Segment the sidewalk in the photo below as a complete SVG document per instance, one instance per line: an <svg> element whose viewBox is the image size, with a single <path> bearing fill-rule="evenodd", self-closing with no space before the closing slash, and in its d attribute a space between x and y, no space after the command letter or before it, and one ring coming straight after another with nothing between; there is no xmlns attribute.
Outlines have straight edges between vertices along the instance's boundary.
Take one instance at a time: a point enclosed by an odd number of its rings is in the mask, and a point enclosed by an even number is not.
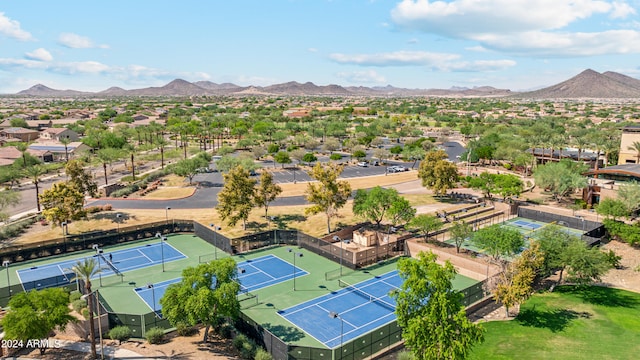
<svg viewBox="0 0 640 360"><path fill-rule="evenodd" d="M112 346L104 346L104 359L130 359L145 360L158 359L156 358L149 358L130 350ZM89 353L91 352L91 344L86 342L78 342L49 338L50 347L53 347L80 352ZM2 359L22 360L23 359L33 359L28 357L3 357ZM101 348L99 343L96 343L96 347L98 359L101 357Z"/></svg>

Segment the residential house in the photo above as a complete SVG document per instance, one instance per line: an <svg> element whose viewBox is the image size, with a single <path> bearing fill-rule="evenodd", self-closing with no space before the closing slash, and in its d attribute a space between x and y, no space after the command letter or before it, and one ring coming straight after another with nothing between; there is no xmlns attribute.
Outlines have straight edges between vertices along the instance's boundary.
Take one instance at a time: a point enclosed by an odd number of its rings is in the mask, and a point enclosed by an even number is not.
<svg viewBox="0 0 640 360"><path fill-rule="evenodd" d="M39 142L33 143L29 145L29 150L43 151L47 151L53 154L53 161L65 160L67 155L70 158L76 157L79 153L88 151L92 148L80 142L72 142L66 145L56 141L51 141L49 142Z"/></svg>
<svg viewBox="0 0 640 360"><path fill-rule="evenodd" d="M635 150L634 143L640 143L640 126L628 126L623 128L621 139L618 162L618 165L629 164L638 164L638 158L640 155L639 151Z"/></svg>
<svg viewBox="0 0 640 360"><path fill-rule="evenodd" d="M24 142L28 142L36 140L39 136L39 132L35 130L28 129L16 127L11 127L4 129L0 130L0 138L11 139L18 139Z"/></svg>
<svg viewBox="0 0 640 360"><path fill-rule="evenodd" d="M44 130L40 134L40 139L44 141L55 141L59 142L65 139L69 140L70 142L79 141L79 136L75 131L65 128L49 128Z"/></svg>

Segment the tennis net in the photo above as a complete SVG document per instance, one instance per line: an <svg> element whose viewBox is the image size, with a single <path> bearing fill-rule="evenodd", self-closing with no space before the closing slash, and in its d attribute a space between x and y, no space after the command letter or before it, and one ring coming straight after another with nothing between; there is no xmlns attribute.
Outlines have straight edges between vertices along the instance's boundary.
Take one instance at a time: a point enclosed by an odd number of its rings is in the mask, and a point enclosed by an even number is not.
<svg viewBox="0 0 640 360"><path fill-rule="evenodd" d="M105 256L101 253L99 255L102 259L111 269L116 275L122 276L122 274Z"/></svg>
<svg viewBox="0 0 640 360"><path fill-rule="evenodd" d="M370 302L374 302L386 308L391 311L395 311L395 305L387 302L381 299L383 297L376 297L370 294L355 286L351 285L340 279L338 279L338 283L340 287L345 288L350 291L366 299Z"/></svg>

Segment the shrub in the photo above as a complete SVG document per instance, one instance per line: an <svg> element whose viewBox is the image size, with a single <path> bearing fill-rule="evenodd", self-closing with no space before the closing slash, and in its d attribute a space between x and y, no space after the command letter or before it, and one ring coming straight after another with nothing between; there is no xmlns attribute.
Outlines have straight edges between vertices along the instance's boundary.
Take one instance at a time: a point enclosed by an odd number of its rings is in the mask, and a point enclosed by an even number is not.
<svg viewBox="0 0 640 360"><path fill-rule="evenodd" d="M277 144L270 144L267 149L268 153L269 153L273 154L278 152L280 149L279 145Z"/></svg>
<svg viewBox="0 0 640 360"><path fill-rule="evenodd" d="M242 334L239 334L233 339L232 344L235 349L240 350L242 349L244 343L248 341L248 339L246 335Z"/></svg>
<svg viewBox="0 0 640 360"><path fill-rule="evenodd" d="M81 313L84 318L88 320L90 316L90 312L88 308L83 308L82 310L81 308Z"/></svg>
<svg viewBox="0 0 640 360"><path fill-rule="evenodd" d="M272 355L265 350L261 348L258 348L255 354L254 360L271 360L273 359Z"/></svg>
<svg viewBox="0 0 640 360"><path fill-rule="evenodd" d="M410 352L405 350L400 352L397 357L397 360L413 360L415 359L414 355Z"/></svg>
<svg viewBox="0 0 640 360"><path fill-rule="evenodd" d="M131 338L132 334L132 332L130 328L126 326L116 326L109 331L108 336L113 340L117 340L120 345L123 341L126 341Z"/></svg>
<svg viewBox="0 0 640 360"><path fill-rule="evenodd" d="M176 327L177 332L179 336L192 336L196 334L196 328L185 323L178 323Z"/></svg>
<svg viewBox="0 0 640 360"><path fill-rule="evenodd" d="M337 153L334 153L330 155L330 159L333 160L340 160L342 159L342 155L341 155Z"/></svg>
<svg viewBox="0 0 640 360"><path fill-rule="evenodd" d="M256 353L256 347L253 342L254 341L248 340L242 344L242 348L240 351L241 357L248 360L253 359Z"/></svg>
<svg viewBox="0 0 640 360"><path fill-rule="evenodd" d="M145 336L146 340L151 344L159 344L163 342L164 340L164 330L158 327L152 327L146 331Z"/></svg>
<svg viewBox="0 0 640 360"><path fill-rule="evenodd" d="M83 299L78 299L72 302L72 306L75 311L79 313L82 313L82 310L87 307L87 302Z"/></svg>
<svg viewBox="0 0 640 360"><path fill-rule="evenodd" d="M102 211L111 211L112 209L112 205L110 204L104 204L106 205L102 205Z"/></svg>
<svg viewBox="0 0 640 360"><path fill-rule="evenodd" d="M621 267L621 262L622 257L616 254L613 250L609 250L609 251L604 253L607 261L612 268L620 269Z"/></svg>
<svg viewBox="0 0 640 360"><path fill-rule="evenodd" d="M226 339L230 339L233 337L234 327L230 324L226 323L219 328L218 333L221 336Z"/></svg>
<svg viewBox="0 0 640 360"><path fill-rule="evenodd" d="M70 302L72 302L72 303L77 300L81 299L82 294L78 291L76 290L70 292L69 297Z"/></svg>

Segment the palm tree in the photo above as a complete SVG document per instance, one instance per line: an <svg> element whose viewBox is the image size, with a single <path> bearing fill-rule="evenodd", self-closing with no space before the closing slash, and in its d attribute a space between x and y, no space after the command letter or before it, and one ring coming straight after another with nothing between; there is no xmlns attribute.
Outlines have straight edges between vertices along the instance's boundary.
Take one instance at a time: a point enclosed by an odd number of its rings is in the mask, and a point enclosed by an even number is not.
<svg viewBox="0 0 640 360"><path fill-rule="evenodd" d="M27 165L26 152L28 148L28 144L26 143L17 143L16 146L17 149L21 152L23 160L23 167L27 168Z"/></svg>
<svg viewBox="0 0 640 360"><path fill-rule="evenodd" d="M628 150L635 151L636 153L636 164L640 164L640 141L635 141L627 148Z"/></svg>
<svg viewBox="0 0 640 360"><path fill-rule="evenodd" d="M105 185L108 185L107 169L107 165L110 165L114 161L121 157L121 151L117 149L111 148L105 148L97 151L96 155L102 164L104 172Z"/></svg>
<svg viewBox="0 0 640 360"><path fill-rule="evenodd" d="M97 357L95 337L95 328L93 318L94 314L93 309L93 301L91 285L91 279L101 272L102 270L99 266L95 258L89 257L77 262L71 269L75 274L79 278L84 282L86 292L89 311L89 317L90 333L89 333L91 344L91 354L94 359Z"/></svg>
<svg viewBox="0 0 640 360"><path fill-rule="evenodd" d="M36 195L37 211L40 212L41 208L39 197L39 185L40 177L45 173L45 169L40 165L36 165L25 168L25 175L30 178L35 187Z"/></svg>
<svg viewBox="0 0 640 360"><path fill-rule="evenodd" d="M70 142L72 141L68 138L62 138L58 141L64 145L65 149L65 161L67 162L69 161L68 150L68 144L72 143Z"/></svg>

